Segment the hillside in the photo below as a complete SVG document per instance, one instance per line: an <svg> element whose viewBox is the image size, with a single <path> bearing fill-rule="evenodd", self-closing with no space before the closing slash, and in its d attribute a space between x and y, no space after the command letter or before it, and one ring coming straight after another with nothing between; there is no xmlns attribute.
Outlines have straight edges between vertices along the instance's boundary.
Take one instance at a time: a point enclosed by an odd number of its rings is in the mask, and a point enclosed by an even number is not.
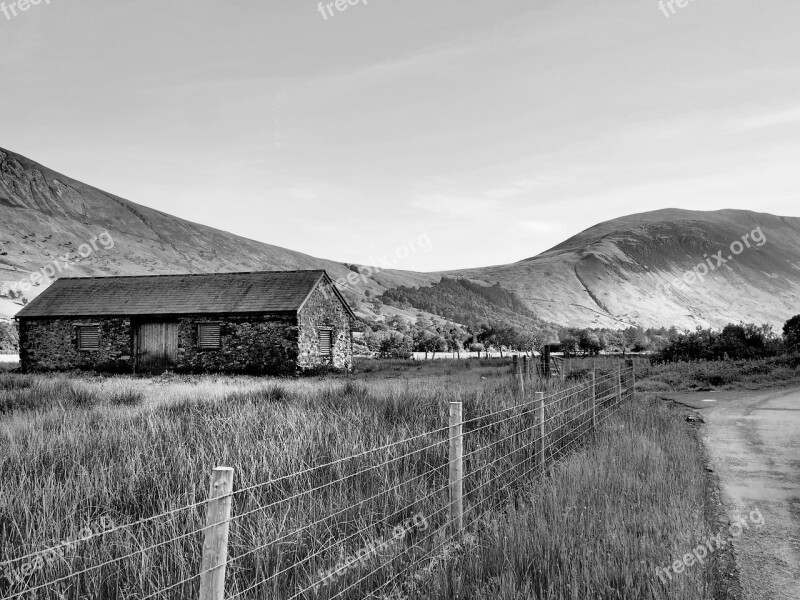
<svg viewBox="0 0 800 600"><path fill-rule="evenodd" d="M582 232L538 256L508 265L448 272L488 284L497 283L519 295L543 320L583 327L619 327L634 323L649 327L676 325L691 328L699 325L717 327L738 321L780 324L800 311L800 219L739 210L705 212L668 209L629 216L602 223ZM689 285L674 287L673 281L701 264L712 265L702 281L696 279ZM750 235L738 255L731 252L731 243ZM721 250L725 264L718 267L716 256Z"/></svg>
<svg viewBox="0 0 800 600"><path fill-rule="evenodd" d="M13 316L21 308L23 301L32 299L46 287L46 282L35 282L30 290L21 294L18 283L29 280L31 274L49 266L64 276L87 276L222 272L281 269L326 269L335 280L352 272L343 264L251 240L175 217L107 193L69 178L19 155L0 148L0 318ZM434 281L430 276L394 271L383 271L371 278L351 286L361 293L368 289L379 296L388 286L420 284ZM103 240L91 242L107 230L111 241L103 245ZM84 252L88 257L80 258L79 249L84 244ZM66 253L70 253L68 261L62 260Z"/></svg>
<svg viewBox="0 0 800 600"><path fill-rule="evenodd" d="M475 329L482 324L501 324L539 331L545 326L517 295L506 290L499 285L485 286L463 279L444 277L438 284L414 288L403 286L388 290L379 300L393 307L406 308L413 307Z"/></svg>
<svg viewBox="0 0 800 600"><path fill-rule="evenodd" d="M364 319L398 316L413 322L421 311L429 317L430 301L444 288L406 294L408 302L383 306L379 316L367 300L399 287L436 286L444 276L467 278L483 286L499 286L515 294L538 319L578 327L676 326L719 326L738 321L779 324L800 311L800 219L736 210L703 212L668 209L610 220L588 229L538 256L507 265L430 274L385 270L347 285L345 295ZM23 292L18 285L40 269L50 269L58 276L92 276L245 271L273 269L326 269L336 281L359 268L255 241L168 215L80 183L19 155L0 149L0 318L12 317L24 303L39 294L48 281L37 282ZM676 288L670 282L700 264L715 264L714 256L721 251L726 264L710 271L703 281ZM467 300L447 303L447 313L472 322L486 317L486 310ZM730 245L758 228L764 239L732 257ZM79 258L80 248L89 256Z"/></svg>

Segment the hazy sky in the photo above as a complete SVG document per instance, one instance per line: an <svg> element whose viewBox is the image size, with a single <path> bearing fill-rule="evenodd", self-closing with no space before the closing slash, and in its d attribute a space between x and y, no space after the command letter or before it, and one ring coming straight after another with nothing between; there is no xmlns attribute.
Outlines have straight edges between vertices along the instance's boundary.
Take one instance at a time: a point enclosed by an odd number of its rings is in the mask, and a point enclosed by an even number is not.
<svg viewBox="0 0 800 600"><path fill-rule="evenodd" d="M0 12L0 144L65 174L141 204L245 236L327 258L363 263L427 233L433 250L412 255L397 268L433 270L507 263L533 256L594 223L634 212L670 207L697 209L742 208L800 217L800 3L796 0L693 0L667 17L656 0L363 0L325 19L315 0L44 0L8 19Z"/></svg>

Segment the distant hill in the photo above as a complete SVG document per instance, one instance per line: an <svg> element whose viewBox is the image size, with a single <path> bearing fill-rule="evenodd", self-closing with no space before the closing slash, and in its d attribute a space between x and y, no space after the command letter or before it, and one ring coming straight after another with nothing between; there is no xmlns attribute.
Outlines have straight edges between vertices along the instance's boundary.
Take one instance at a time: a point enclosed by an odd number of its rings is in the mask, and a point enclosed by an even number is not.
<svg viewBox="0 0 800 600"><path fill-rule="evenodd" d="M624 217L599 224L580 233L540 255L509 265L455 271L447 273L489 284L497 283L518 295L544 320L583 327L619 327L636 323L644 326L719 327L740 321L781 325L790 317L800 312L800 219L739 210L705 212L667 209ZM695 279L691 284L675 287L673 281L702 264L713 265L702 281ZM740 254L734 255L730 245L746 236L750 246L734 247ZM720 252L723 263L720 267L715 257Z"/></svg>
<svg viewBox="0 0 800 600"><path fill-rule="evenodd" d="M738 321L779 324L800 311L800 219L738 210L703 212L669 209L623 217L593 226L540 255L513 264L440 273L383 270L348 284L345 294L360 316L368 320L398 314L411 321L431 307L470 322L496 310L472 301L474 291L463 287L465 297L440 304L429 304L457 291L439 283L443 276L468 279L484 288L498 285L523 304L510 310L521 319L530 314L541 320L578 327L670 326L719 326ZM60 174L13 152L0 149L0 318L14 316L24 303L39 294L48 282L39 282L21 294L18 285L42 268L62 266L60 275L87 276L242 271L276 269L326 269L335 280L358 271L357 267L258 242L178 218L109 194ZM703 281L676 288L670 282L715 256L720 250L726 263L708 274ZM402 306L383 306L382 315L375 314L369 299L400 287L428 288L417 293L405 292L408 301ZM729 260L731 244L757 228L764 234L764 244L754 244ZM96 240L106 230L114 244L108 249ZM62 267L67 252L71 261L68 270ZM78 257L81 247L88 256Z"/></svg>
<svg viewBox="0 0 800 600"><path fill-rule="evenodd" d="M333 279L345 277L351 272L345 264L258 242L178 218L107 193L55 172L22 156L0 148L0 317L13 317L25 301L39 294L46 284L42 282L17 298L18 284L29 279L31 274L49 265L62 265L65 253L78 260L60 274L67 276L87 276L222 272L280 269L326 269ZM362 295L366 289L379 296L388 286L430 283L436 279L430 276L396 271L383 271L364 281L348 285ZM107 230L115 246L107 250L96 240L88 258L79 259L79 248Z"/></svg>

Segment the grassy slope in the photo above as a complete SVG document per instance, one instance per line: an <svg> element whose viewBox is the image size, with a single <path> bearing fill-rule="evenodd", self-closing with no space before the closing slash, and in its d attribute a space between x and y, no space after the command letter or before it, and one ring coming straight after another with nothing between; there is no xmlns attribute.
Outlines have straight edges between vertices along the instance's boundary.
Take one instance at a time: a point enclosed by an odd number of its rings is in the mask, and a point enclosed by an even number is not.
<svg viewBox="0 0 800 600"><path fill-rule="evenodd" d="M64 539L101 515L111 516L118 525L204 499L209 467L221 464L235 466L237 489L443 427L449 401L460 400L469 419L515 404L515 387L501 368L445 362L422 366L414 379L389 380L376 375L366 382L268 381L247 378L79 379L0 375L0 404L13 411L0 418L0 471L4 480L0 504L0 556L4 559ZM628 410L600 436L591 451L574 455L541 484L501 490L494 477L521 473L511 451L524 447L523 460L532 459L533 444L522 445L531 423L530 414L497 427L478 419L467 433L467 451L477 453L467 467L473 501L490 510L474 532L480 541L467 563L455 561L453 584L469 595L531 598L531 590L544 590L550 598L585 597L586 590L601 592L608 598L627 598L625 590L652 590L656 598L693 598L690 592L705 585L703 570L690 573L668 594L658 594L652 569L686 550L702 533L702 465L693 442L675 418L661 410ZM446 437L427 435L399 449L240 494L234 501L234 515L255 511L232 525L229 590L240 590L275 570L305 559L330 542L335 552L350 553L412 513L421 510L435 527L444 523L447 502L441 495L424 498L446 482ZM103 587L89 587L91 597L140 597L197 574L201 539L199 533L102 570ZM166 540L203 526L203 508L85 543L65 563L45 570L45 581ZM274 548L243 556L248 551L308 525L333 510L344 511L332 521L305 529ZM308 499L263 510L265 505L328 482L341 482ZM454 597L434 566L422 597ZM314 559L296 574L302 583L337 559L330 554L325 562ZM349 479L342 479L411 450L418 454ZM195 595L193 582L175 591L175 597ZM393 559L395 569L411 566L405 554ZM345 541L364 527L368 534ZM366 589L353 592L352 597L364 598ZM490 449L485 444L511 437ZM490 507L488 498L505 500ZM278 587L293 583L284 577Z"/></svg>

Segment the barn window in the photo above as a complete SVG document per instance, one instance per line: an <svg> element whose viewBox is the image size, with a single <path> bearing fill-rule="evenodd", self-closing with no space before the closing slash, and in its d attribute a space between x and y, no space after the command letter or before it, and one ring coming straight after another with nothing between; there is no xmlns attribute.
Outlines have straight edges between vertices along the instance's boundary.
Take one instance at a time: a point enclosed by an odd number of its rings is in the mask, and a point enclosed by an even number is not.
<svg viewBox="0 0 800 600"><path fill-rule="evenodd" d="M198 325L198 345L200 349L221 349L221 325L218 323L204 323Z"/></svg>
<svg viewBox="0 0 800 600"><path fill-rule="evenodd" d="M98 351L99 347L100 329L99 325L88 325L86 326L78 326L77 331L77 343L79 351Z"/></svg>
<svg viewBox="0 0 800 600"><path fill-rule="evenodd" d="M330 329L320 329L319 332L319 352L320 356L332 356L332 339L333 331Z"/></svg>

